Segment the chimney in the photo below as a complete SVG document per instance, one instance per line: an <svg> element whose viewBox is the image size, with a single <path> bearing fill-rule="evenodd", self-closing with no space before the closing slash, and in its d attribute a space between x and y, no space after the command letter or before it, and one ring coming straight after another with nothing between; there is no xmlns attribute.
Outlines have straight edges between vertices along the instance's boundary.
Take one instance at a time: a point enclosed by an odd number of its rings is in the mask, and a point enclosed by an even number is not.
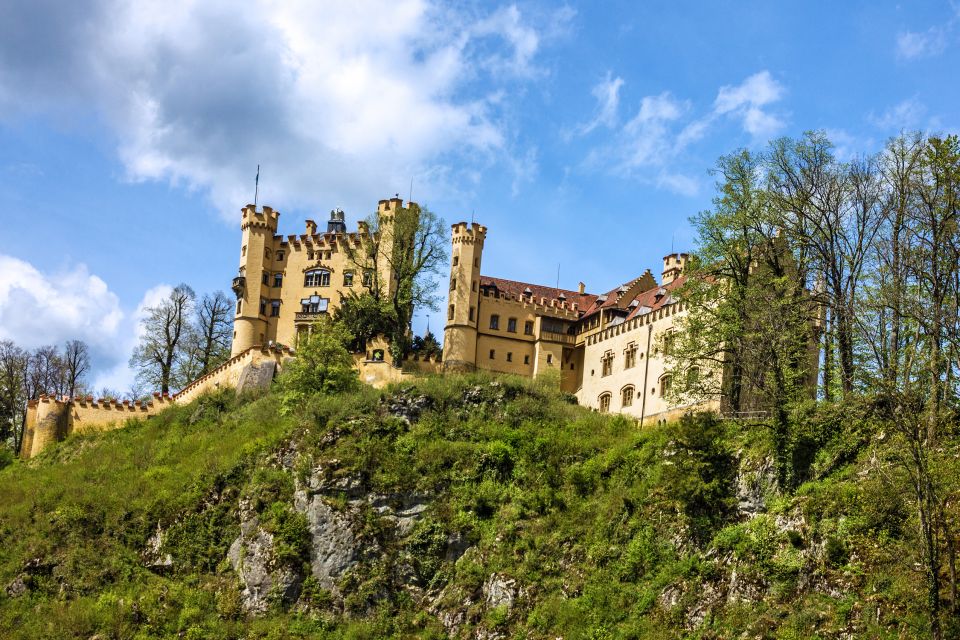
<svg viewBox="0 0 960 640"><path fill-rule="evenodd" d="M579 294L581 294L581 295L585 293L585 283L583 282L579 282L578 289Z"/></svg>

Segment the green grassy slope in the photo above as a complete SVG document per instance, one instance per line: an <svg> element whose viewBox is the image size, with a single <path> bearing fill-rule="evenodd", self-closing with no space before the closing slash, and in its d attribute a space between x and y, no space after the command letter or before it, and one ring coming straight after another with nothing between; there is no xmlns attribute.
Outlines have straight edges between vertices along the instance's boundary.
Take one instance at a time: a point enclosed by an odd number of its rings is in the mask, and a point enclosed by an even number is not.
<svg viewBox="0 0 960 640"><path fill-rule="evenodd" d="M631 420L594 414L535 384L507 378L460 376L425 380L413 389L314 398L293 415L283 416L275 395L239 401L224 392L119 431L68 440L31 461L0 470L0 636L7 638L286 638L477 637L607 638L754 637L762 638L923 637L925 626L914 515L886 438L850 410L811 419L810 481L783 495L773 487L765 435L762 428L700 420L640 431ZM305 577L294 598L273 594L267 612L253 617L243 609L239 579L226 555L240 533L241 503L275 539L273 566ZM359 548L355 563L327 590L310 577L310 535L292 495L320 478L322 499L337 512L348 513ZM423 505L402 529L391 516L413 503ZM158 527L163 537L157 554L149 550ZM173 565L156 562L168 553Z"/></svg>

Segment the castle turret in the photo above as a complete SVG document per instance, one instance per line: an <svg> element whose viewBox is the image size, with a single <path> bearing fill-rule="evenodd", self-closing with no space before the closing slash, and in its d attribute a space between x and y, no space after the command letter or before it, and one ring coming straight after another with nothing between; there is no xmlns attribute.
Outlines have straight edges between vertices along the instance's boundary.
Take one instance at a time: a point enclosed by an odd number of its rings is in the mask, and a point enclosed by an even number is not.
<svg viewBox="0 0 960 640"><path fill-rule="evenodd" d="M482 254L487 228L479 224L460 222L452 226L452 239L451 262L447 319L444 335L443 356L445 367L460 368L473 368L476 361L477 329L477 311L479 304L479 285Z"/></svg>
<svg viewBox="0 0 960 640"><path fill-rule="evenodd" d="M682 274L685 268L689 254L683 253L676 253L668 255L663 258L663 268L661 285L665 285L671 283Z"/></svg>
<svg viewBox="0 0 960 640"><path fill-rule="evenodd" d="M261 211L257 211L255 206L249 204L242 210L241 227L242 233L240 266L238 275L233 279L232 288L237 298L231 354L236 355L253 346L265 343L267 328L267 302L271 298L269 273L266 277L272 255L267 256L278 228L279 213L268 206L263 206Z"/></svg>

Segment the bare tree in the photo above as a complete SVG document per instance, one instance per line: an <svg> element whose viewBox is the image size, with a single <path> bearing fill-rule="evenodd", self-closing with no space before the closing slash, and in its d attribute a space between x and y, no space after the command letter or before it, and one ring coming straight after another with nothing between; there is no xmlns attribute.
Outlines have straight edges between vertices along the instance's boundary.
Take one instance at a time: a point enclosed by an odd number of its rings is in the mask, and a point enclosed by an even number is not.
<svg viewBox="0 0 960 640"><path fill-rule="evenodd" d="M66 391L68 396L74 397L90 368L89 348L83 341L74 339L67 342L64 349L62 360L66 377Z"/></svg>
<svg viewBox="0 0 960 640"><path fill-rule="evenodd" d="M25 421L25 413L27 398L27 371L30 358L29 353L8 340L2 340L0 344L0 442L9 444L15 452L20 449Z"/></svg>
<svg viewBox="0 0 960 640"><path fill-rule="evenodd" d="M233 305L227 295L222 291L217 291L212 294L205 294L196 306L193 336L195 352L194 356L199 365L199 375L204 375L229 358L231 344Z"/></svg>
<svg viewBox="0 0 960 640"><path fill-rule="evenodd" d="M66 378L66 372L63 359L55 345L40 346L31 353L28 371L28 390L30 399L35 399L41 395L61 396L66 394L67 387Z"/></svg>
<svg viewBox="0 0 960 640"><path fill-rule="evenodd" d="M130 359L130 365L138 371L137 375L140 382L151 388L159 388L163 394L170 391L174 370L174 366L183 346L183 342L190 330L190 318L195 298L193 290L185 284L181 284L172 290L168 297L157 305L146 310L146 315L141 322L143 334Z"/></svg>

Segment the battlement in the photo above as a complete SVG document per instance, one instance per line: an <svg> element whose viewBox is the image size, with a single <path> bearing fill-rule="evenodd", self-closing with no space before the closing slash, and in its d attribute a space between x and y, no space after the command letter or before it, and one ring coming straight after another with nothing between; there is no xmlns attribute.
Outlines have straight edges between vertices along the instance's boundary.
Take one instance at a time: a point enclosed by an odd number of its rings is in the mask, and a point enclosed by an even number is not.
<svg viewBox="0 0 960 640"><path fill-rule="evenodd" d="M380 214L394 212L403 207L403 200L398 197L387 199L383 199L378 201L377 213ZM418 204L412 201L408 203L407 208L413 208L418 206Z"/></svg>
<svg viewBox="0 0 960 640"><path fill-rule="evenodd" d="M578 319L580 310L577 304L555 299L549 299L544 297L536 298L532 296L516 296L502 291L492 294L486 289L481 297L493 297L503 302L515 305L519 308L532 310L541 314L573 320Z"/></svg>
<svg viewBox="0 0 960 640"><path fill-rule="evenodd" d="M475 222L469 224L465 222L460 222L452 225L452 240L454 244L460 243L465 244L478 242L482 244L485 239L487 227Z"/></svg>
<svg viewBox="0 0 960 640"><path fill-rule="evenodd" d="M689 256L687 253L671 253L663 258L662 284L665 285L673 281L683 273L686 267Z"/></svg>
<svg viewBox="0 0 960 640"><path fill-rule="evenodd" d="M254 228L260 228L269 229L272 233L276 233L280 213L265 205L258 212L254 204L247 204L242 210L241 229Z"/></svg>
<svg viewBox="0 0 960 640"><path fill-rule="evenodd" d="M236 387L239 376L243 368L252 362L267 360L273 360L279 363L286 357L291 357L295 355L295 351L291 348L280 344L255 345L232 357L205 375L193 381L174 396L173 401L179 404L186 404L205 392L225 386Z"/></svg>

